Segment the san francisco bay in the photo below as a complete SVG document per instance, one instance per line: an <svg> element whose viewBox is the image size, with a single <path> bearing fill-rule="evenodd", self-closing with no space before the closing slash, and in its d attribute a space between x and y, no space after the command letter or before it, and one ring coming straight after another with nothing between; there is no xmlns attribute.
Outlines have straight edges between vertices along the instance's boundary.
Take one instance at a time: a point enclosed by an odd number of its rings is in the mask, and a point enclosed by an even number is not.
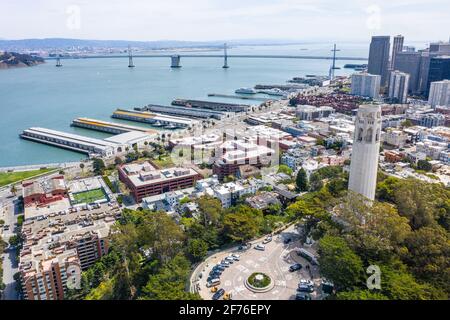
<svg viewBox="0 0 450 320"><path fill-rule="evenodd" d="M44 64L35 67L4 70L0 71L0 132L1 136L0 153L0 166L6 166L73 161L83 159L85 155L20 139L18 134L30 127L42 127L96 137L105 137L109 135L70 126L72 120L78 117L86 117L103 120L111 121L110 116L116 108L132 108L151 103L169 105L174 98L186 98L250 104L261 103L256 101L208 97L208 93L234 94L234 90L240 87L252 87L256 84L283 84L291 78L308 74L327 75L331 64L330 60L234 58L229 59L230 69L221 69L223 61L221 58L185 58L181 60L182 69L170 69L170 58L135 58L136 68L127 68L127 58L93 59L63 59L63 68L55 68L54 60L49 60ZM331 44L240 47L230 49L228 54L324 55L331 56ZM367 45L350 44L342 46L338 55L344 56L367 57ZM336 75L352 73L352 69L336 69ZM338 61L337 65L342 68L345 63L363 63L359 61ZM221 54L215 51L211 54Z"/></svg>

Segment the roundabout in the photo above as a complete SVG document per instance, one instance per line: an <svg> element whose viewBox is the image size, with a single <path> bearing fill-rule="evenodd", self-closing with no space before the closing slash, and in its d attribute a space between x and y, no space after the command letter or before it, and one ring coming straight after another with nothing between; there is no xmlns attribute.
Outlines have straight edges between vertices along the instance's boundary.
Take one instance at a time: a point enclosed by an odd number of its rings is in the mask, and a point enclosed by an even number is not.
<svg viewBox="0 0 450 320"><path fill-rule="evenodd" d="M274 286L274 282L270 276L264 273L260 272L256 272L252 274L245 280L245 286L251 291L257 293L261 293L270 291Z"/></svg>

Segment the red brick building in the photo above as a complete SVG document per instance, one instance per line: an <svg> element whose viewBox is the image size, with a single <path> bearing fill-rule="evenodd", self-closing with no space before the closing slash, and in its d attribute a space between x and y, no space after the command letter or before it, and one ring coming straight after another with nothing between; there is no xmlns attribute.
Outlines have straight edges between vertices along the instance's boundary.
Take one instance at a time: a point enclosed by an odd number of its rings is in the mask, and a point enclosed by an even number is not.
<svg viewBox="0 0 450 320"><path fill-rule="evenodd" d="M203 176L194 170L189 168L172 168L157 170L147 162L140 164L135 164L123 165L118 168L119 178L130 190L136 202L141 202L143 198L168 192L186 188L193 187L198 180L203 179Z"/></svg>
<svg viewBox="0 0 450 320"><path fill-rule="evenodd" d="M33 204L40 206L41 205L46 205L53 202L60 200L68 196L67 190L63 176L58 176L42 182L36 181L25 181L22 183L23 193L23 197L25 206L29 206Z"/></svg>

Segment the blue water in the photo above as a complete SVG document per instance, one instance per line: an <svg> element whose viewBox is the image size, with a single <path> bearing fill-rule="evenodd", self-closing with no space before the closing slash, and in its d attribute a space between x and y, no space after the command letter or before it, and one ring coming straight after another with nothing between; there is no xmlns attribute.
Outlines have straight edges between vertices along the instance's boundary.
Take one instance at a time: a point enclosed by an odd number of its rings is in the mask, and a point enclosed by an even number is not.
<svg viewBox="0 0 450 320"><path fill-rule="evenodd" d="M0 151L0 166L48 163L80 160L85 155L41 144L20 139L18 135L24 129L36 126L71 132L93 137L106 137L110 135L89 130L70 127L71 121L79 116L111 121L110 115L117 108L131 108L151 103L168 105L174 98L187 98L231 102L253 103L251 101L220 98L207 98L208 93L234 94L235 89L241 87L251 87L257 84L281 84L295 76L310 74L327 75L331 62L327 60L266 59L229 59L230 69L222 69L222 58L183 58L181 62L182 68L171 70L169 58L135 58L136 69L127 68L128 60L121 58L109 59L85 59L63 60L63 68L56 68L53 60L35 67L4 70L0 70L0 132L1 136ZM245 47L231 48L229 54L267 54L330 55L331 44L317 44L297 46ZM367 56L367 45L351 45L343 46L339 54L345 56ZM339 61L337 65L342 67L345 63L361 63L361 61ZM352 70L340 69L335 74L349 74Z"/></svg>

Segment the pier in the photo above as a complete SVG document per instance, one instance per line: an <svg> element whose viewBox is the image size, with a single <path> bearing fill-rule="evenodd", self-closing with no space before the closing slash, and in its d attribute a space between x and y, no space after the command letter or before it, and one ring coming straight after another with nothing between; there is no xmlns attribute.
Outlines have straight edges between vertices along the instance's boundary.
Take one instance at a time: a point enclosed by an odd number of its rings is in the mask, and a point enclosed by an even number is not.
<svg viewBox="0 0 450 320"><path fill-rule="evenodd" d="M220 102L204 101L200 100L178 99L174 99L171 104L177 106L181 106L201 109L205 109L218 111L233 112L246 112L250 109L250 105L238 104L224 103Z"/></svg>
<svg viewBox="0 0 450 320"><path fill-rule="evenodd" d="M114 118L145 123L149 124L156 127L164 127L167 129L171 129L186 128L193 127L199 125L198 121L191 119L160 114L141 111L118 109L112 115L113 119Z"/></svg>
<svg viewBox="0 0 450 320"><path fill-rule="evenodd" d="M260 101L264 102L270 100L274 100L274 99L258 97L251 96L235 95L221 94L213 93L209 93L208 96L213 97L218 97L227 98L238 99L249 100Z"/></svg>
<svg viewBox="0 0 450 320"><path fill-rule="evenodd" d="M207 119L212 118L219 120L230 116L225 112L210 110L201 110L189 107L173 106L174 105L167 106L150 104L146 106L134 108L134 110L139 111L147 111L175 116L179 116L191 118Z"/></svg>
<svg viewBox="0 0 450 320"><path fill-rule="evenodd" d="M104 121L86 118L78 118L72 121L72 126L104 132L115 134L120 134L135 131L150 134L156 134L157 132L156 130L150 129L134 126Z"/></svg>
<svg viewBox="0 0 450 320"><path fill-rule="evenodd" d="M19 136L24 139L46 144L66 149L91 155L111 156L117 152L121 152L121 146L116 143L111 142L99 139L91 138L69 133L48 129L36 127L32 127L23 131L23 133Z"/></svg>

